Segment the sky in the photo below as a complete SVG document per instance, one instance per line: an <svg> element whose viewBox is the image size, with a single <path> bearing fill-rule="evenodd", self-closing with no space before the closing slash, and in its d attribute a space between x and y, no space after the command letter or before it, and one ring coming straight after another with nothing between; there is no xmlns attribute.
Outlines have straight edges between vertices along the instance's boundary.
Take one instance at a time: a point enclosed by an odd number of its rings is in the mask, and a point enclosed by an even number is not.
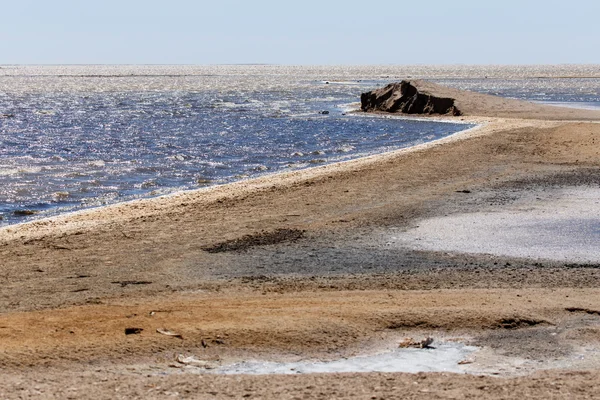
<svg viewBox="0 0 600 400"><path fill-rule="evenodd" d="M482 0L372 1L302 0L293 2L282 0L171 0L167 1L149 0L0 0L0 64L284 64L288 65L509 64L575 64L600 63L600 0L508 0L490 1Z"/></svg>

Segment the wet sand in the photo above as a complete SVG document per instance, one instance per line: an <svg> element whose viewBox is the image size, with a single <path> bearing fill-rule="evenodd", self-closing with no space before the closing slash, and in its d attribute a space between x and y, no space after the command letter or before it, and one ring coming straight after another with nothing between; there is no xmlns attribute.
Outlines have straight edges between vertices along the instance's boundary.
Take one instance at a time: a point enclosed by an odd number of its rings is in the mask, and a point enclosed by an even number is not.
<svg viewBox="0 0 600 400"><path fill-rule="evenodd" d="M600 126L589 113L570 110L559 120L538 120L539 112L524 119L506 118L500 103L487 105L498 114L457 119L483 124L478 128L417 148L292 173L271 176L209 189L123 204L0 229L1 282L0 351L2 397L78 397L83 393L91 397L166 397L175 393L185 397L216 398L233 397L388 397L401 394L409 398L481 397L585 398L595 396L600 355L599 271L596 264L554 257L526 257L514 253L462 252L465 247L399 245L392 237L411 236L422 222L473 214L484 220L489 213L519 204L525 209L536 193L576 193L598 187L600 173ZM205 376L181 367L174 359L180 354L222 364L250 358L272 360L335 359L382 350L407 336L459 341L482 348L460 368L472 374L363 374L283 376ZM182 336L177 338L156 332L163 327ZM139 334L125 335L125 328L140 328Z"/></svg>

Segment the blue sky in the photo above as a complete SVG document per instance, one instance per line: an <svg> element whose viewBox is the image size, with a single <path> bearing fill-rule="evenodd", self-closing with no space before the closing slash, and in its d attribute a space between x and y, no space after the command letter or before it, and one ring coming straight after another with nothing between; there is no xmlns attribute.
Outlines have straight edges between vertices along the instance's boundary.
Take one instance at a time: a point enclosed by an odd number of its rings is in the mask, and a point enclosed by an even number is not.
<svg viewBox="0 0 600 400"><path fill-rule="evenodd" d="M240 63L315 64L523 64L600 63L600 25L597 21L600 11L599 0L543 1L486 0L370 1L365 0L327 1L303 0L294 2L263 0L234 1L150 0L77 0L0 0L0 64L219 64Z"/></svg>

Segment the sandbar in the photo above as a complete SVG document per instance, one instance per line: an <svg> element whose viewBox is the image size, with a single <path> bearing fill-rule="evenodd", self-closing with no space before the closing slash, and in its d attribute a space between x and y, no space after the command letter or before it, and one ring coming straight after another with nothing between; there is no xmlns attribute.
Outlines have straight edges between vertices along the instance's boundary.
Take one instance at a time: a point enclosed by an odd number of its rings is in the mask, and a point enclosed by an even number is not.
<svg viewBox="0 0 600 400"><path fill-rule="evenodd" d="M510 210L516 203L525 210L536 192L559 191L565 203L599 186L600 113L587 110L558 111L549 106L524 107L518 114L500 100L478 114L455 118L479 127L427 145L306 170L269 176L212 188L95 209L0 229L1 274L0 353L1 397L115 396L159 398L164 396L294 398L302 394L323 398L363 398L400 396L438 398L475 396L479 398L595 396L600 369L599 272L596 259L582 260L563 250L565 257L538 258L523 252L477 251L450 242L456 220L470 214L486 221L488 232L498 229L489 216L496 212L517 215ZM272 361L332 360L369 354L408 336L460 342L483 349L461 364L462 374L347 373L288 376L217 376L184 369L175 359L179 354L220 363L257 359ZM420 248L390 238L426 236L439 235ZM586 236L595 239L594 227Z"/></svg>

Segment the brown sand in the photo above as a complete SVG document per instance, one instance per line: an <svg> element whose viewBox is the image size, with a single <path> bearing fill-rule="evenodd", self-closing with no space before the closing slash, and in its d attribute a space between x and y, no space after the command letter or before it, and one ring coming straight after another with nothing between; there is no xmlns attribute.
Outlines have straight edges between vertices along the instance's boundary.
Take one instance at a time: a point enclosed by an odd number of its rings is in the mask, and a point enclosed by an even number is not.
<svg viewBox="0 0 600 400"><path fill-rule="evenodd" d="M581 120L596 121L598 112L594 110L587 110L557 107L550 107L545 105L513 99L505 98L467 91L463 91L421 80L410 81L420 92L429 93L434 93L438 97L454 98L458 109L466 116L476 116L546 120Z"/></svg>
<svg viewBox="0 0 600 400"><path fill-rule="evenodd" d="M598 393L599 358L578 359L581 348L600 349L599 299L600 270L594 265L578 265L546 261L385 248L381 234L415 225L422 218L478 209L534 188L597 185L600 168L600 124L583 120L600 120L600 114L538 106L518 114L522 119L504 118L515 113L514 104L490 97L476 120L484 126L417 148L294 173L277 175L194 192L123 204L0 230L1 281L0 348L0 398L51 397L166 397L173 395L202 398L386 398L402 396L406 398L593 398ZM405 336L424 336L466 341L484 348L464 370L500 374L503 378L441 374L355 374L287 376L213 376L192 374L170 367L176 354L193 354L202 359L227 361L251 357L274 359L317 357L328 359L367 352ZM165 328L182 335L183 339L159 334L157 328ZM481 102L476 95L461 94L461 101ZM125 335L125 328L143 328L140 334ZM526 360L517 367L514 359Z"/></svg>

